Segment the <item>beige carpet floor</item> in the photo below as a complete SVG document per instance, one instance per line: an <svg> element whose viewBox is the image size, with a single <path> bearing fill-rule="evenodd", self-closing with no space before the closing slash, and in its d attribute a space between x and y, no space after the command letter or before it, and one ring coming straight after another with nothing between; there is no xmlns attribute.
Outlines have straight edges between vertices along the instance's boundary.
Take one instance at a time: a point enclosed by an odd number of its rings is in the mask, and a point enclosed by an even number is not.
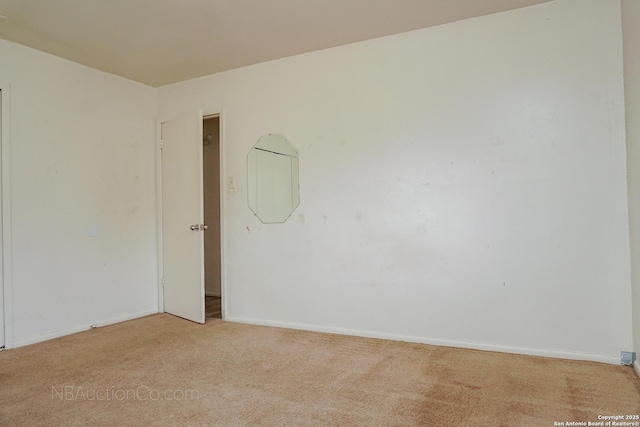
<svg viewBox="0 0 640 427"><path fill-rule="evenodd" d="M486 352L228 323L212 318L203 326L163 314L155 315L0 353L0 425L5 426L553 426L555 422L598 421L598 415L640 415L640 380L630 367Z"/></svg>

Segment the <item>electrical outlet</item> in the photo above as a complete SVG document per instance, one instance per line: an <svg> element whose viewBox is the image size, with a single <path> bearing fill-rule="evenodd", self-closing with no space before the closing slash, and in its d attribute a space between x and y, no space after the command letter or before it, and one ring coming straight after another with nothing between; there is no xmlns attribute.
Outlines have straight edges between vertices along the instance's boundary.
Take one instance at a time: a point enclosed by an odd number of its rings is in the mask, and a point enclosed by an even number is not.
<svg viewBox="0 0 640 427"><path fill-rule="evenodd" d="M621 351L621 364L624 365L632 365L634 362L636 358L636 353L632 352Z"/></svg>

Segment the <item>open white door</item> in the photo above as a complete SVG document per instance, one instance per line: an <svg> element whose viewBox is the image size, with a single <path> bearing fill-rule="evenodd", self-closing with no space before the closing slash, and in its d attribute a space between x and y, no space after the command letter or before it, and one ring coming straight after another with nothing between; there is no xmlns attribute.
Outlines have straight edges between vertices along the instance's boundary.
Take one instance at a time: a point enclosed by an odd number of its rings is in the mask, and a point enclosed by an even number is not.
<svg viewBox="0 0 640 427"><path fill-rule="evenodd" d="M164 295L164 308L165 312L199 323L205 323L204 292L204 233L203 186L202 175L203 164L202 111L172 119L161 124L162 174L162 224Z"/></svg>

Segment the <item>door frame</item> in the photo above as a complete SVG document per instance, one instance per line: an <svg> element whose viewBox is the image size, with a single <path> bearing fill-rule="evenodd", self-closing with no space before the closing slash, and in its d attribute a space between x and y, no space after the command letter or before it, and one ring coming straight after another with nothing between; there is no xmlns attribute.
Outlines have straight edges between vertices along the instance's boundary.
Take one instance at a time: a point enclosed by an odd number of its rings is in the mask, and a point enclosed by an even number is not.
<svg viewBox="0 0 640 427"><path fill-rule="evenodd" d="M4 349L13 348L13 328L12 281L12 253L11 224L10 157L10 87L8 83L0 81L1 117L2 122L0 144L0 156L1 182L0 189L1 217L2 242L2 257L0 281L0 290L3 294L4 331L0 330L4 335Z"/></svg>
<svg viewBox="0 0 640 427"><path fill-rule="evenodd" d="M181 113L172 116L160 118L156 120L156 206L157 214L156 218L157 240L157 257L158 263L157 280L158 286L157 290L158 294L158 313L164 313L164 282L163 284L164 270L163 236L162 225L163 212L162 203L162 193L163 189L162 180L162 152L161 150L162 124L183 114ZM202 109L202 120L213 117L219 117L219 148L220 170L220 228L221 284L221 305L222 319L225 319L226 307L226 288L227 290L225 259L225 220L224 209L226 202L225 180L223 178L225 176L225 163L224 159L225 149L225 142L224 107Z"/></svg>

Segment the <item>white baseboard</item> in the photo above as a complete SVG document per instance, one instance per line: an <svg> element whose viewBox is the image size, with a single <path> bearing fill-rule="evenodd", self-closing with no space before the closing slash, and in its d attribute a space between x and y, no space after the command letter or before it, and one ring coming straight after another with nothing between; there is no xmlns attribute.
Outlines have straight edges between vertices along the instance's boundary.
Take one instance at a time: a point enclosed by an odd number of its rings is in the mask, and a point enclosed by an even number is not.
<svg viewBox="0 0 640 427"><path fill-rule="evenodd" d="M640 360L636 359L636 360L633 365L636 373L640 378Z"/></svg>
<svg viewBox="0 0 640 427"><path fill-rule="evenodd" d="M219 292L215 293L217 292L205 292L205 296L217 297L221 297L221 293Z"/></svg>
<svg viewBox="0 0 640 427"><path fill-rule="evenodd" d="M53 332L37 336L19 340L13 342L13 348L15 348L37 343L88 330L97 327L101 327L154 314L158 313L157 309L152 310L148 310L122 316L115 317L86 326L81 326Z"/></svg>
<svg viewBox="0 0 640 427"><path fill-rule="evenodd" d="M436 339L375 332L313 325L308 324L294 323L230 316L226 316L224 321L257 325L336 334L400 341L442 346L508 353L555 358L590 361L619 365L621 360L619 355L612 356L586 353L578 353L555 350L551 350L516 347ZM636 363L636 371L640 373L637 360Z"/></svg>

